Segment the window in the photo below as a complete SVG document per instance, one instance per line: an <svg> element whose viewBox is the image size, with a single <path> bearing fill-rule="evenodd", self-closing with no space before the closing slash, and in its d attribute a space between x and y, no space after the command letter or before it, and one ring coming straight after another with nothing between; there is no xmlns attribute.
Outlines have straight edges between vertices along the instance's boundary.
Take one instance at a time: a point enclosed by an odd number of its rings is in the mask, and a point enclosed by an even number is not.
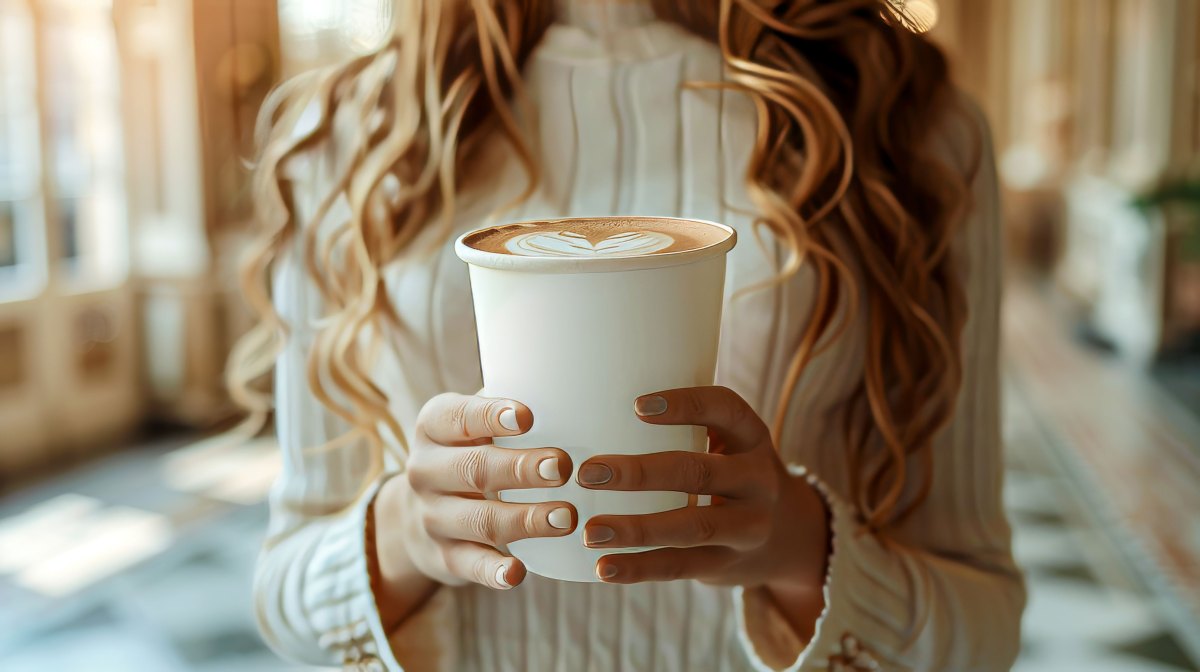
<svg viewBox="0 0 1200 672"><path fill-rule="evenodd" d="M384 43L391 31L393 12L392 0L346 0L342 2L315 2L311 0L279 0L279 7L281 34L288 75L376 49Z"/></svg>
<svg viewBox="0 0 1200 672"><path fill-rule="evenodd" d="M118 284L125 276L128 255L117 56L110 0L0 0L0 298L27 297L40 291L50 270L74 288L94 289Z"/></svg>
<svg viewBox="0 0 1200 672"><path fill-rule="evenodd" d="M58 242L53 251L60 270L73 285L100 286L116 284L125 276L128 234L126 223L117 53L110 0L42 0L39 30L45 109L43 116L48 130L46 152L53 232L51 239Z"/></svg>
<svg viewBox="0 0 1200 672"><path fill-rule="evenodd" d="M42 223L40 184L40 164L37 138L39 129L36 100L34 47L32 37L32 17L25 4L12 0L0 0L0 296L32 293L40 284L44 270L41 235Z"/></svg>

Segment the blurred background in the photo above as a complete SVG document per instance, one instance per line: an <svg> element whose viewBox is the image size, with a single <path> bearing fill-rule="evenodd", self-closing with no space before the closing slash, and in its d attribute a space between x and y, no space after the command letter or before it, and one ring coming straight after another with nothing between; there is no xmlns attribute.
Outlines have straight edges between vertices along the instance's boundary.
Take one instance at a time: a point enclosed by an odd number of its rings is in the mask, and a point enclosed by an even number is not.
<svg viewBox="0 0 1200 672"><path fill-rule="evenodd" d="M222 361L249 320L234 284L251 210L244 159L252 156L252 124L263 98L281 78L372 49L386 36L391 13L386 0L0 0L0 670L295 670L267 651L255 632L249 596L252 566L267 517L263 500L279 463L270 438L237 445L201 441L237 418L222 388ZM1196 0L908 0L909 7L950 54L959 80L992 117L1003 184L1009 262L1004 334L1008 493L1018 558L1028 573L1031 593L1019 670L1196 670L1200 664L1200 3Z"/></svg>

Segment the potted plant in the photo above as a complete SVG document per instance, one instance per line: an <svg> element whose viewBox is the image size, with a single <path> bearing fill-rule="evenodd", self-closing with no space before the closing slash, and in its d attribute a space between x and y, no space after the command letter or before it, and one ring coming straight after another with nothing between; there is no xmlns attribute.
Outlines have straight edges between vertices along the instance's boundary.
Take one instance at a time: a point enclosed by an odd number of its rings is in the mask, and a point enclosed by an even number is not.
<svg viewBox="0 0 1200 672"><path fill-rule="evenodd" d="M1158 209L1163 211L1171 225L1168 251L1165 340L1154 372L1155 378L1187 406L1200 413L1200 178L1168 180L1135 199L1134 206L1143 211Z"/></svg>

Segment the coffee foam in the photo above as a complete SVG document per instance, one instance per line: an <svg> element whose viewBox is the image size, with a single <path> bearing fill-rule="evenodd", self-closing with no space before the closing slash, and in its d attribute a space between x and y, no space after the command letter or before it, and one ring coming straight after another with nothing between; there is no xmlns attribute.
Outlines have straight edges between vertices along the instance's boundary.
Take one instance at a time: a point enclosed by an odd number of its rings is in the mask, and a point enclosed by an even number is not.
<svg viewBox="0 0 1200 672"><path fill-rule="evenodd" d="M655 255L694 250L717 244L729 237L729 232L719 227L698 221L654 218L613 218L572 219L500 225L467 236L463 242L473 249L498 254L532 257L623 258Z"/></svg>

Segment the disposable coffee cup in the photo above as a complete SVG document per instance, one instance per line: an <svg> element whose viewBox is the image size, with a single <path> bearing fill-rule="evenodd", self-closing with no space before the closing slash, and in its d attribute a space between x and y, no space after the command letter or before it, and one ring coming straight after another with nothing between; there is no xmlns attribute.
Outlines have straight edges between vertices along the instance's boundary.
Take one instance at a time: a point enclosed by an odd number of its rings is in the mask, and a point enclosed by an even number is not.
<svg viewBox="0 0 1200 672"><path fill-rule="evenodd" d="M570 455L575 470L591 457L608 454L640 454L679 450L703 452L708 448L705 428L689 426L659 426L642 422L633 411L635 398L658 390L713 385L717 360L727 253L736 243L736 233L725 225L695 220L637 217L552 220L497 226L466 234L455 243L458 256L469 265L485 396L514 399L527 405L535 416L531 430L519 437L496 438L496 445L508 448L558 447ZM596 582L595 564L602 555L646 549L597 550L584 547L582 531L589 518L602 514L629 515L661 512L688 505L686 493L597 491L580 488L573 475L559 488L502 491L498 495L502 501L526 503L568 501L577 508L579 525L569 537L520 540L507 548L535 574L558 580Z"/></svg>

